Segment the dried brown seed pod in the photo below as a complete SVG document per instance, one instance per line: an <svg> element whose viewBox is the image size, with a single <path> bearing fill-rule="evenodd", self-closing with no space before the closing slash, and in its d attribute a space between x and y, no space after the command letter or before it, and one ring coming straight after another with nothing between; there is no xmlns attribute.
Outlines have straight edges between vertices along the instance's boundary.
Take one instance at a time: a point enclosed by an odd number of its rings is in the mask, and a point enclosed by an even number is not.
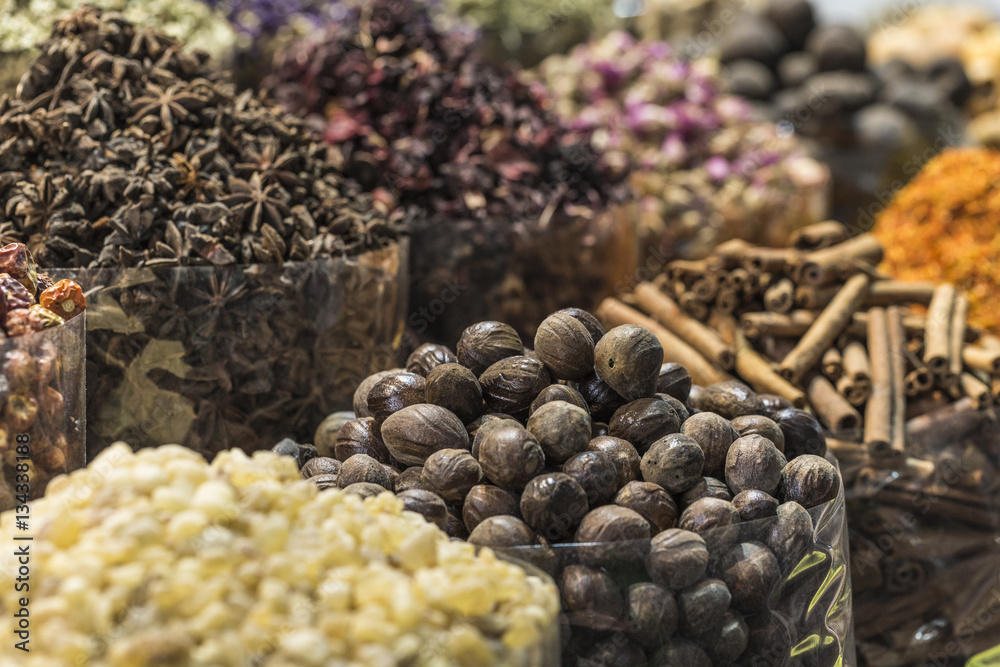
<svg viewBox="0 0 1000 667"><path fill-rule="evenodd" d="M746 622L741 614L730 610L725 614L722 622L714 628L696 638L697 643L702 647L715 664L722 665L732 664L743 654L747 646L749 633Z"/></svg>
<svg viewBox="0 0 1000 667"><path fill-rule="evenodd" d="M404 408L388 417L382 426L381 433L386 446L393 457L404 465L422 465L428 456L441 449L469 449L468 435L460 419L451 412L439 406L428 404L419 404Z"/></svg>
<svg viewBox="0 0 1000 667"><path fill-rule="evenodd" d="M504 418L502 419L494 419L484 423L477 429L475 435L472 439L471 451L473 455L478 461L480 447L482 442L490 432L499 428L506 426L511 426L523 429L523 425L518 421L512 418Z"/></svg>
<svg viewBox="0 0 1000 667"><path fill-rule="evenodd" d="M732 495L728 487L724 482L713 477L704 476L690 488L682 494L679 499L679 505L682 511L698 500L705 498L717 498L726 501L731 501Z"/></svg>
<svg viewBox="0 0 1000 667"><path fill-rule="evenodd" d="M682 514L679 521L679 528L697 533L702 536L712 553L719 551L732 544L738 539L740 518L739 514L730 502L714 498L702 498L689 506Z"/></svg>
<svg viewBox="0 0 1000 667"><path fill-rule="evenodd" d="M717 579L707 579L681 591L677 598L677 602L680 615L680 630L689 636L695 636L719 625L723 620L731 602L731 594L724 582Z"/></svg>
<svg viewBox="0 0 1000 667"><path fill-rule="evenodd" d="M360 496L362 498L376 497L382 493L389 492L386 488L380 485L368 482L359 482L343 487L343 493ZM311 478L314 480L318 478Z"/></svg>
<svg viewBox="0 0 1000 667"><path fill-rule="evenodd" d="M645 519L650 526L651 534L655 535L676 525L679 514L678 509L671 495L659 485L650 482L632 481L622 487L614 498L614 504L633 510Z"/></svg>
<svg viewBox="0 0 1000 667"><path fill-rule="evenodd" d="M659 341L649 330L637 325L627 324L613 328L604 335L595 347L595 373L609 384L613 390L629 401L652 396L656 390L656 384L663 361L663 348Z"/></svg>
<svg viewBox="0 0 1000 667"><path fill-rule="evenodd" d="M563 473L544 473L531 480L525 487L521 497L520 508L524 521L540 535L553 542L565 539L571 536L588 510L586 492L575 480Z"/></svg>
<svg viewBox="0 0 1000 667"><path fill-rule="evenodd" d="M445 363L435 367L427 373L425 392L426 402L441 406L455 413L463 423L470 423L482 414L484 407L482 392L478 379L468 368L456 363Z"/></svg>
<svg viewBox="0 0 1000 667"><path fill-rule="evenodd" d="M355 391L353 398L353 410L358 418L363 418L371 416L368 409L368 396L372 387L383 379L400 372L405 372L405 369L392 369L375 373L362 380Z"/></svg>
<svg viewBox="0 0 1000 667"><path fill-rule="evenodd" d="M588 505L593 508L610 503L618 490L617 481L617 471L609 455L599 451L585 451L572 456L562 467L562 471L576 480L584 489L587 495Z"/></svg>
<svg viewBox="0 0 1000 667"><path fill-rule="evenodd" d="M751 522L775 516L779 505L777 499L762 491L752 489L739 492L732 500L732 505L739 511L742 522Z"/></svg>
<svg viewBox="0 0 1000 667"><path fill-rule="evenodd" d="M412 373L426 377L435 368L443 364L458 363L458 357L446 346L433 343L424 343L416 348L409 356L406 362L406 371Z"/></svg>
<svg viewBox="0 0 1000 667"><path fill-rule="evenodd" d="M689 587L704 577L707 568L709 557L707 545L701 536L693 532L675 528L671 528L661 532L652 538L650 551L647 560L647 570L653 581L676 590Z"/></svg>
<svg viewBox="0 0 1000 667"><path fill-rule="evenodd" d="M731 446L727 455L725 469L726 482L733 493L737 493L750 489L760 490L771 495L775 492L782 478L782 472L787 462L784 456L771 441L759 435L749 435L738 438Z"/></svg>
<svg viewBox="0 0 1000 667"><path fill-rule="evenodd" d="M696 407L700 411L717 413L727 419L731 419L741 415L756 414L761 414L763 410L763 405L754 391L744 383L733 380L713 384L707 387L700 393Z"/></svg>
<svg viewBox="0 0 1000 667"><path fill-rule="evenodd" d="M762 436L770 440L780 452L784 452L785 444L784 435L779 425L770 418L760 415L744 415L731 420L732 427L736 430L740 437L754 434Z"/></svg>
<svg viewBox="0 0 1000 667"><path fill-rule="evenodd" d="M462 508L463 521L469 531L473 531L481 522L490 517L507 515L516 517L520 512L518 496L511 492L496 486L485 484L480 484L473 487L465 497Z"/></svg>
<svg viewBox="0 0 1000 667"><path fill-rule="evenodd" d="M701 647L690 641L679 638L673 638L668 645L655 653L651 664L661 667L713 667L713 662Z"/></svg>
<svg viewBox="0 0 1000 667"><path fill-rule="evenodd" d="M564 569L560 579L560 588L564 610L571 613L591 613L620 619L624 610L624 600L621 590L611 577L602 571L582 565L570 565Z"/></svg>
<svg viewBox="0 0 1000 667"><path fill-rule="evenodd" d="M613 390L609 384L595 374L591 374L579 383L579 390L585 401L589 412L593 420L608 422L612 417L615 411L628 401Z"/></svg>
<svg viewBox="0 0 1000 667"><path fill-rule="evenodd" d="M479 546L500 547L512 547L534 545L537 540L535 534L529 526L515 516L503 515L488 517L478 524L469 534L468 542Z"/></svg>
<svg viewBox="0 0 1000 667"><path fill-rule="evenodd" d="M482 436L478 450L478 460L486 478L501 488L519 492L530 481L543 471L545 466L545 455L541 446L533 435L519 424L512 422L477 435L477 439Z"/></svg>
<svg viewBox="0 0 1000 667"><path fill-rule="evenodd" d="M667 491L674 494L683 492L691 487L701 478L704 465L704 454L698 443L693 439L683 434L676 433L667 436L653 443L642 458L641 469L643 480L663 486Z"/></svg>
<svg viewBox="0 0 1000 667"><path fill-rule="evenodd" d="M795 566L812 545L814 541L812 519L806 510L796 502L785 502L777 508L777 520L769 522L770 529L766 537L766 545L777 558L783 572L787 572Z"/></svg>
<svg viewBox="0 0 1000 667"><path fill-rule="evenodd" d="M469 451L464 449L443 449L430 454L424 463L422 477L425 488L436 493L450 504L461 504L469 491L482 480L482 471L479 464Z"/></svg>
<svg viewBox="0 0 1000 667"><path fill-rule="evenodd" d="M381 463L375 459L364 454L355 454L345 461L342 465L338 480L339 485L343 489L353 484L362 483L368 483L375 484L387 490L392 490L390 476Z"/></svg>
<svg viewBox="0 0 1000 667"><path fill-rule="evenodd" d="M368 411L374 419L377 426L381 426L390 415L404 408L414 405L426 403L425 396L426 379L421 376L406 372L401 372L385 377L374 385L368 395Z"/></svg>
<svg viewBox="0 0 1000 667"><path fill-rule="evenodd" d="M351 420L344 424L338 433L334 447L334 455L336 459L342 462L356 454L365 454L383 463L389 463L390 453L383 441L373 418L368 417Z"/></svg>
<svg viewBox="0 0 1000 667"><path fill-rule="evenodd" d="M692 379L687 369L680 364L668 362L661 364L656 386L656 391L670 396L682 402L686 402L688 398L692 385Z"/></svg>
<svg viewBox="0 0 1000 667"><path fill-rule="evenodd" d="M339 475L341 468L341 462L335 459L327 457L316 457L307 462L300 470L300 476L304 479L320 475Z"/></svg>
<svg viewBox="0 0 1000 667"><path fill-rule="evenodd" d="M792 460L803 454L810 454L824 457L826 453L826 439L820 422L813 416L802 410L794 408L787 408L776 413L772 418L780 427L784 435L785 444L784 451L787 460Z"/></svg>
<svg viewBox="0 0 1000 667"><path fill-rule="evenodd" d="M534 341L534 351L538 359L544 363L552 377L565 380L578 380L594 370L594 341L584 324L569 314L556 312L543 320L537 329Z"/></svg>
<svg viewBox="0 0 1000 667"><path fill-rule="evenodd" d="M771 551L762 543L748 542L734 545L723 554L716 568L719 577L725 582L731 593L733 607L744 613L753 613L767 609L770 596L780 577L778 561Z"/></svg>
<svg viewBox="0 0 1000 667"><path fill-rule="evenodd" d="M772 394L757 394L762 404L763 410L762 414L773 420L775 415L779 412L786 409L794 407L794 404L786 398Z"/></svg>
<svg viewBox="0 0 1000 667"><path fill-rule="evenodd" d="M543 405L557 401L563 401L579 407L589 412L588 406L579 391L569 386L560 384L552 384L542 390L531 404L529 414L529 416L539 409Z"/></svg>
<svg viewBox="0 0 1000 667"><path fill-rule="evenodd" d="M726 456L732 443L738 438L739 434L727 419L713 412L702 412L688 418L681 426L681 432L695 440L701 447L705 455L705 463L704 474L721 479L724 474Z"/></svg>
<svg viewBox="0 0 1000 667"><path fill-rule="evenodd" d="M609 435L629 441L640 454L644 454L654 442L668 435L679 432L681 421L675 410L666 402L657 398L644 398L629 402L617 410L609 423Z"/></svg>
<svg viewBox="0 0 1000 667"><path fill-rule="evenodd" d="M593 566L608 567L615 565L641 564L649 551L651 532L648 522L640 515L633 510L615 505L606 505L592 510L585 515L576 531L574 541L579 544L578 553L582 562Z"/></svg>
<svg viewBox="0 0 1000 667"><path fill-rule="evenodd" d="M311 476L308 481L316 485L320 491L322 491L333 488L339 488L338 479L338 475L327 474L322 475Z"/></svg>
<svg viewBox="0 0 1000 667"><path fill-rule="evenodd" d="M604 336L605 331L601 323L594 315L587 311L577 308L572 307L556 311L556 314L567 314L573 317L582 323L588 331L595 345Z"/></svg>
<svg viewBox="0 0 1000 667"><path fill-rule="evenodd" d="M395 483L395 489L397 494L412 490L418 489L425 490L422 479L423 466L412 466L402 471Z"/></svg>
<svg viewBox="0 0 1000 667"><path fill-rule="evenodd" d="M635 448L628 441L604 435L593 438L587 446L588 451L600 451L609 455L616 471L616 483L618 488L624 487L627 483L640 479L641 473L641 458Z"/></svg>
<svg viewBox="0 0 1000 667"><path fill-rule="evenodd" d="M687 420L692 415L686 405L672 396L658 392L654 397L666 402L677 414L681 424Z"/></svg>
<svg viewBox="0 0 1000 667"><path fill-rule="evenodd" d="M445 530L446 534L451 538L466 541L469 537L469 533L465 527L460 514L455 508L449 506Z"/></svg>
<svg viewBox="0 0 1000 667"><path fill-rule="evenodd" d="M629 587L625 596L625 619L628 625L630 635L641 645L647 648L662 647L677 629L679 612L673 594L668 588L660 584L645 582L634 584Z"/></svg>
<svg viewBox="0 0 1000 667"><path fill-rule="evenodd" d="M509 325L494 321L485 321L472 325L464 330L457 345L456 351L459 362L471 370L476 376L480 376L490 366L505 358L524 355L524 347L518 333Z"/></svg>
<svg viewBox="0 0 1000 667"><path fill-rule="evenodd" d="M547 464L552 465L562 463L575 454L586 450L591 438L591 420L586 410L562 401L556 401L542 406L527 420L527 428L536 438L544 451Z"/></svg>
<svg viewBox="0 0 1000 667"><path fill-rule="evenodd" d="M507 413L516 417L521 413L526 413L532 402L542 390L550 384L551 380L544 366L540 361L522 356L515 356L503 359L492 365L483 372L479 379L487 407L490 411Z"/></svg>
<svg viewBox="0 0 1000 667"><path fill-rule="evenodd" d="M428 522L433 523L443 530L447 527L448 510L445 501L435 493L424 489L409 489L396 494L396 497L403 501L403 509L417 513L423 516Z"/></svg>
<svg viewBox="0 0 1000 667"><path fill-rule="evenodd" d="M835 466L822 457L804 454L788 462L781 473L781 495L784 502L793 501L807 509L817 506L836 498L839 492L841 481Z"/></svg>

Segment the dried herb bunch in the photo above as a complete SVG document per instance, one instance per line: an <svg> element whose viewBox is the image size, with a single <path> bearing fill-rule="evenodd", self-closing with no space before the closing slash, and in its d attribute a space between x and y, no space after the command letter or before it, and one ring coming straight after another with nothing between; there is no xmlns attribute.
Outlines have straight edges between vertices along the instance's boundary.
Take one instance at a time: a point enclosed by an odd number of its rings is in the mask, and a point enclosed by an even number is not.
<svg viewBox="0 0 1000 667"><path fill-rule="evenodd" d="M626 232L616 236L605 220L608 206L625 200L628 191L622 175L608 174L593 151L559 127L543 96L508 74L486 64L474 48L475 34L463 24L441 29L442 16L421 0L380 0L372 3L344 2L342 18L330 22L325 30L295 44L275 59L275 72L264 84L283 105L319 128L342 156L347 173L387 202L419 206L425 215L417 222L411 252L415 280L411 301L416 311L447 294L456 304L430 319L425 332L440 340L455 339L471 319L503 319L524 332L556 308L595 298L630 268L620 269L621 257L631 257Z"/></svg>
<svg viewBox="0 0 1000 667"><path fill-rule="evenodd" d="M702 63L684 62L665 41L638 40L619 30L600 40L577 47L569 56L552 56L538 67L539 78L551 88L557 113L572 130L586 133L604 168L620 176L632 165L632 183L641 196L640 239L670 256L703 256L714 244L735 237L770 243L782 242L793 228L817 220L825 214L826 169L805 155L794 138L777 136L774 126L755 118L748 103L722 93L716 76Z"/></svg>
<svg viewBox="0 0 1000 667"><path fill-rule="evenodd" d="M507 551L548 571L560 583L567 643L563 664L602 664L603 642L611 642L629 665L661 664L656 650L689 642L692 658L675 664L750 664L761 651L750 646L746 625L776 613L787 622L795 652L779 648L772 664L789 664L790 655L814 657L815 636L822 633L824 648L846 639L841 624L802 617L801 594L817 593L823 579L803 581L797 572L838 576L831 567L846 560L841 505L830 504L840 487L837 467L816 455L787 456L761 432L782 434L779 426L758 413L746 434L734 430L765 403L751 390L730 392L718 402L743 421L694 409L695 393L679 392L684 400L656 392L662 378L674 386L682 368L662 362L666 351L656 337L641 325L605 329L592 315L576 308L552 314L539 325L533 348L549 350L537 359L529 357L516 333L498 322L482 322L466 329L454 354L442 345L435 349L442 358L459 360L430 370L422 400L386 402L384 388L406 385L410 399L424 389L413 373L399 369L359 388L354 401L372 414L345 421L334 442L326 425L316 432L317 447L280 443L271 450L295 458L301 466L315 450L343 463L307 464L300 473L322 488L337 486L363 494L350 470L361 457L383 482L382 465L390 472L387 488L410 498L418 489L422 499L411 507L436 522L443 520L450 536ZM606 407L591 400L595 381L607 387L602 397L618 405L609 426L596 416ZM345 445L365 439L369 451L389 452L381 464ZM724 465L710 473L706 468L707 450L720 449ZM840 513L826 528L811 522L822 513ZM834 601L824 600L822 613L834 615ZM458 404L466 410L462 418L444 406ZM733 433L724 439L718 424L704 417L712 417Z"/></svg>
<svg viewBox="0 0 1000 667"><path fill-rule="evenodd" d="M50 478L82 466L84 462L83 435L83 318L76 319L88 306L80 285L67 279L54 282L48 275L40 273L24 244L10 244L0 248L0 512L24 504L27 498L40 498ZM72 320L71 326L60 326Z"/></svg>
<svg viewBox="0 0 1000 667"><path fill-rule="evenodd" d="M398 231L383 204L350 191L336 169L337 156L298 120L279 114L249 91L238 94L222 75L209 70L204 52L184 52L179 42L153 29L136 27L120 15L85 6L60 20L19 86L17 99L0 101L0 200L4 204L3 239L25 242L42 267L90 267L272 263L316 257L343 256L386 246Z"/></svg>

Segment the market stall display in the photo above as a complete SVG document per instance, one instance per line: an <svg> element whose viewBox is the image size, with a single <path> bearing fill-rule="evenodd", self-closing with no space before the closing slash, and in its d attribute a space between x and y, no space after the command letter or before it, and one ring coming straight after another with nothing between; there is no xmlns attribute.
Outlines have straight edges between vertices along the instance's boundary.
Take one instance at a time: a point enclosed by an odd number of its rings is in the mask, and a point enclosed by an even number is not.
<svg viewBox="0 0 1000 667"><path fill-rule="evenodd" d="M0 224L2 239L26 242L40 266L62 277L77 279L92 297L94 318L89 321L89 447L92 453L123 436L138 445L178 442L208 453L235 446L253 450L287 433L306 436L323 415L350 402L351 386L372 371L393 365L402 325L406 274L405 244L398 241L406 222L369 195L352 191L337 169L339 155L293 117L281 115L251 91L238 92L196 52L188 54L177 41L151 29L140 29L119 16L86 6L61 20L22 82L17 99L0 99L0 202L5 213Z"/></svg>

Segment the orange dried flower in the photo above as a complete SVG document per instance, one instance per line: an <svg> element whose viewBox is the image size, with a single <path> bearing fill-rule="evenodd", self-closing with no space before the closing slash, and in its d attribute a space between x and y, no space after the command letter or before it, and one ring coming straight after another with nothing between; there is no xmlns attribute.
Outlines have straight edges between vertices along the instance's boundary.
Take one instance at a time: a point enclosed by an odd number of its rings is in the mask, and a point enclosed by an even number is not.
<svg viewBox="0 0 1000 667"><path fill-rule="evenodd" d="M68 320L83 312L87 306L86 299L80 286L76 282L64 279L47 288L40 294L39 303L64 319Z"/></svg>
<svg viewBox="0 0 1000 667"><path fill-rule="evenodd" d="M981 148L949 149L928 162L919 174L902 190L878 219L874 232L885 247L884 269L895 277L906 280L947 281L966 291L970 301L969 323L994 331L1000 331L1000 177L1000 152Z"/></svg>

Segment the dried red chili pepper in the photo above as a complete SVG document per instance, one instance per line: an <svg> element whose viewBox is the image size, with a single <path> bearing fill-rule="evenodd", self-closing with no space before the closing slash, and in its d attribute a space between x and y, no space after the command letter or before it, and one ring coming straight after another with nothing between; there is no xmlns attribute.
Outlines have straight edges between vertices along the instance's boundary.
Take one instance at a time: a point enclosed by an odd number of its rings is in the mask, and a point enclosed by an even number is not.
<svg viewBox="0 0 1000 667"><path fill-rule="evenodd" d="M40 304L65 320L71 319L86 309L87 303L81 287L72 280L61 280L40 294L39 299Z"/></svg>

